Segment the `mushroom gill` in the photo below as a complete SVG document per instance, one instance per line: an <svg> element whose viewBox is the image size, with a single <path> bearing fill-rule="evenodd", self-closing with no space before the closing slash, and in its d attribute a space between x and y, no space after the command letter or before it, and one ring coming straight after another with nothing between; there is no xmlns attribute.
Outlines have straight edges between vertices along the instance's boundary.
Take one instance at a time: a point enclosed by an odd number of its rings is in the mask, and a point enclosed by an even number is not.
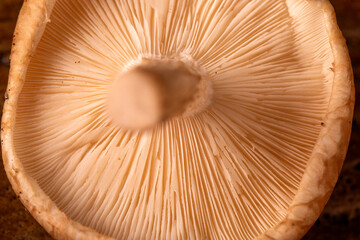
<svg viewBox="0 0 360 240"><path fill-rule="evenodd" d="M334 60L322 12L317 6L317 1L291 0L228 0L218 1L196 0L57 0L43 34L28 66L23 87L17 104L14 143L16 153L28 173L65 214L74 220L103 234L120 239L253 239L283 220L297 192L309 159L318 139L324 117L327 112L333 81L332 64ZM146 72L139 84L145 88L143 95L139 87L114 87L119 76L154 64L167 69L168 61L183 66L167 75L164 81L174 83L173 79L194 78L187 84L180 84L175 88L165 84L151 83L151 73ZM140 109L150 110L141 118L131 118L135 104L122 104L127 95L136 102L142 96ZM122 108L116 115L112 109ZM175 94L186 93L182 99ZM174 95L174 100L165 100Z"/></svg>

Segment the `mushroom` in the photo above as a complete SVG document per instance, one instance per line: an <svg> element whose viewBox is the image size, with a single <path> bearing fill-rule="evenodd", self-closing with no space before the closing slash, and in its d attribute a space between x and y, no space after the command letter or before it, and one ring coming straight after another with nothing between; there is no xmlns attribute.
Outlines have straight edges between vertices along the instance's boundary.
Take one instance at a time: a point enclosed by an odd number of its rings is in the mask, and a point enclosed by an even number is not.
<svg viewBox="0 0 360 240"><path fill-rule="evenodd" d="M328 1L282 0L207 1L203 0L29 0L24 2L17 24L11 57L11 67L2 123L2 145L5 168L11 184L25 206L43 227L57 239L300 239L319 216L334 187L346 153L351 129L354 95L352 71L345 42L337 25L333 9Z"/></svg>

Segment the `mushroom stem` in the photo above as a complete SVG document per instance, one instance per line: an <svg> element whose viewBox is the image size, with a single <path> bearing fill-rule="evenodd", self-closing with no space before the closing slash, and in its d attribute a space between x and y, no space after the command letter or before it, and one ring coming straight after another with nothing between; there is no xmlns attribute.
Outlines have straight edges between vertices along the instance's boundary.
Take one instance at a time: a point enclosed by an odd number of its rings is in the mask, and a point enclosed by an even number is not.
<svg viewBox="0 0 360 240"><path fill-rule="evenodd" d="M182 115L191 108L192 112L202 104L195 104L198 100L200 95L203 100L205 94L203 90L204 81L202 76L182 61L166 60L144 60L138 65L129 70L123 72L116 77L110 91L109 105L110 113L115 123L124 128L131 129L143 129L152 127L164 120L177 116Z"/></svg>

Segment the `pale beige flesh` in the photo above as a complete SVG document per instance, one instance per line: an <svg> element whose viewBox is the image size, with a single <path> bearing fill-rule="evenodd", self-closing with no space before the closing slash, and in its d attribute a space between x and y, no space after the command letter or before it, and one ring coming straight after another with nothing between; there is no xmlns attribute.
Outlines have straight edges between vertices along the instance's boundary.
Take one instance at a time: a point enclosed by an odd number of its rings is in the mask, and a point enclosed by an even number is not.
<svg viewBox="0 0 360 240"><path fill-rule="evenodd" d="M97 1L93 0L27 0L19 17L11 58L11 68L2 124L2 145L5 168L15 191L27 208L51 235L59 239L98 239L110 237L122 239L300 239L320 214L334 187L345 156L350 134L354 100L352 70L345 43L337 26L333 10L329 2L324 0L211 1L193 0L130 1L120 0ZM196 88L184 107L171 111L163 108L154 94L160 90L152 85L144 90L144 95L155 101L150 103L142 100L141 104L154 110L146 113L153 118L146 122L127 121L113 115L108 105L114 82L121 73L152 60L159 61L182 62L197 79ZM121 126L125 124L133 124L129 129ZM136 96L129 94L129 100Z"/></svg>

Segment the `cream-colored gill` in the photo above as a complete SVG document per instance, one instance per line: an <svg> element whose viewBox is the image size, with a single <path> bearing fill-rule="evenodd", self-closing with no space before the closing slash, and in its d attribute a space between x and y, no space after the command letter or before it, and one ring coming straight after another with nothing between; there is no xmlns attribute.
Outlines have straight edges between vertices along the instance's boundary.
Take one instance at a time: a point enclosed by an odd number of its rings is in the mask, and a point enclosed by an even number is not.
<svg viewBox="0 0 360 240"><path fill-rule="evenodd" d="M314 1L286 0L250 0L236 1L178 0L158 1L136 0L57 0L42 38L31 60L18 102L14 144L17 153L28 173L67 216L101 233L120 239L253 239L283 219L300 183L308 160L318 137L330 94L332 55L322 17ZM169 68L172 76L188 81L177 92L172 78L162 77ZM136 101L120 106L110 107L110 101L117 103L134 99L142 86L139 106ZM150 111L130 113L137 107ZM133 82L131 74L141 74ZM125 89L135 89L132 93Z"/></svg>

